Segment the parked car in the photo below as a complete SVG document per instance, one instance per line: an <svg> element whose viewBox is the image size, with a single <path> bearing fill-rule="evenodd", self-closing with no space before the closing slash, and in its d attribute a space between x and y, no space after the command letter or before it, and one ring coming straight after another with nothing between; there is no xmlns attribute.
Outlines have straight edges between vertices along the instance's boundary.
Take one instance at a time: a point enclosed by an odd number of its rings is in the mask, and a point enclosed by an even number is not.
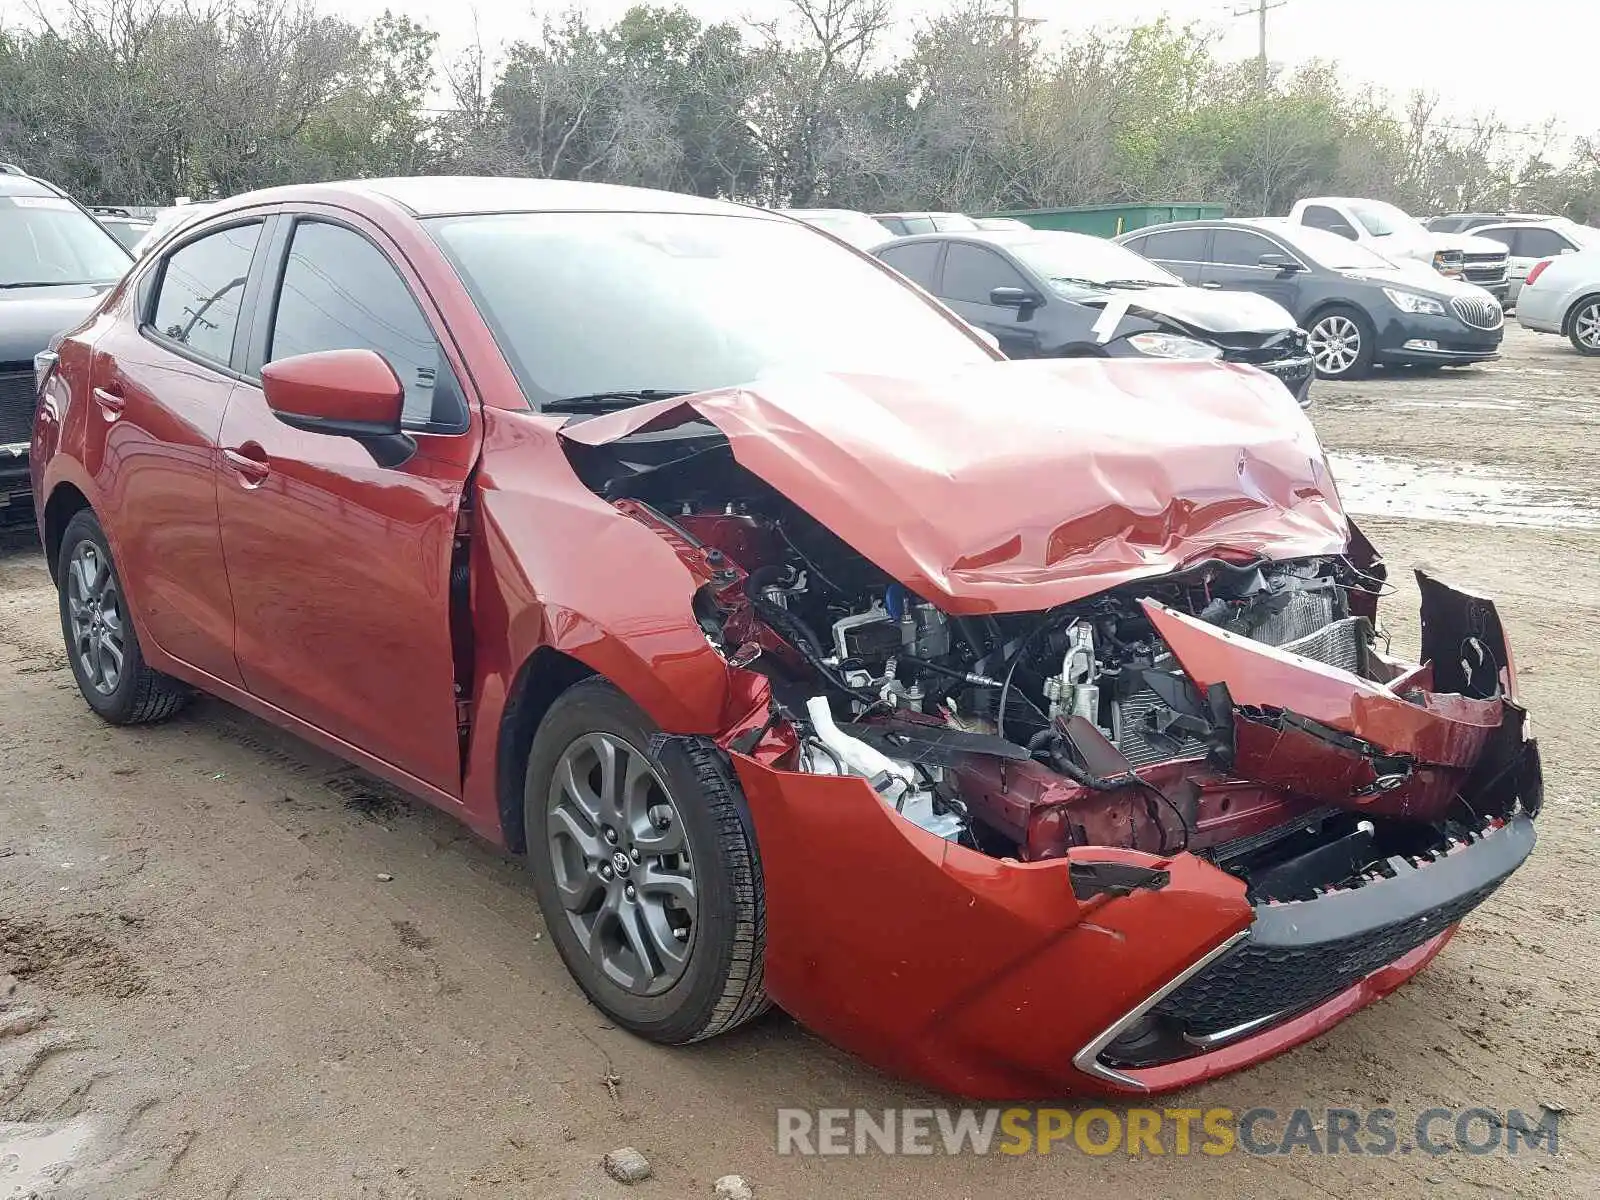
<svg viewBox="0 0 1600 1200"><path fill-rule="evenodd" d="M1505 319L1500 305L1480 288L1438 275L1416 264L1396 264L1358 244L1314 228L1266 218L1186 222L1141 228L1120 238L1121 242L1198 286L1254 292L1282 304L1309 333L1308 343L1319 376L1330 379L1360 378L1376 364L1428 367L1469 364L1497 359Z"/></svg>
<svg viewBox="0 0 1600 1200"><path fill-rule="evenodd" d="M830 233L863 250L870 250L884 240L884 228L873 218L862 212L840 209L780 209L779 212Z"/></svg>
<svg viewBox="0 0 1600 1200"><path fill-rule="evenodd" d="M1506 224L1516 222L1540 222L1549 220L1554 214L1501 212L1495 213L1476 212L1472 213L1453 213L1440 215L1429 218L1423 223L1430 231L1444 233L1475 233L1481 226Z"/></svg>
<svg viewBox="0 0 1600 1200"><path fill-rule="evenodd" d="M1011 358L1091 356L1202 360L1220 359L1257 365L1280 380L1302 406L1308 404L1313 367L1304 336L1289 313L1270 300L1245 295L1209 292L1195 287L1116 243L1084 234L1031 230L922 235L888 242L874 253L976 326L996 336L1003 351Z"/></svg>
<svg viewBox="0 0 1600 1200"><path fill-rule="evenodd" d="M1508 308L1517 302L1525 278L1538 261L1587 249L1600 248L1600 230L1563 219L1558 218L1538 222L1520 221L1479 227L1475 232L1477 236L1503 243L1507 247L1509 280Z"/></svg>
<svg viewBox="0 0 1600 1200"><path fill-rule="evenodd" d="M1466 234L1434 232L1393 204L1369 199L1338 197L1318 197L1298 200L1287 219L1292 223L1329 232L1362 245L1392 261L1412 260L1434 267L1441 275L1457 276L1486 290L1504 305L1509 289L1507 256L1503 244Z"/></svg>
<svg viewBox="0 0 1600 1200"><path fill-rule="evenodd" d="M131 252L141 239L153 226L150 220L135 215L125 208L102 206L91 206L89 210L96 219L123 247Z"/></svg>
<svg viewBox="0 0 1600 1200"><path fill-rule="evenodd" d="M1541 261L1531 269L1523 285L1517 310L1518 322L1530 330L1567 336L1578 351L1586 355L1600 355L1600 249L1585 249L1578 252Z"/></svg>
<svg viewBox="0 0 1600 1200"><path fill-rule="evenodd" d="M95 219L63 190L8 164L0 164L0 525L26 524L33 518L27 456L35 409L35 356L45 351L52 336L80 322L131 264L130 255Z"/></svg>
<svg viewBox="0 0 1600 1200"><path fill-rule="evenodd" d="M154 218L152 224L132 250L136 257L141 257L173 231L204 216L212 205L205 202L187 202L161 209Z"/></svg>
<svg viewBox="0 0 1600 1200"><path fill-rule="evenodd" d="M981 227L974 219L964 214L947 212L873 213L874 220L897 236L903 236L946 231L974 231Z"/></svg>
<svg viewBox="0 0 1600 1200"><path fill-rule="evenodd" d="M1417 973L1532 850L1540 771L1495 605L1420 574L1423 667L1391 658L1373 632L1385 567L1345 513L1311 425L1266 375L1212 362L1004 361L952 314L884 265L779 215L698 197L548 180L436 178L295 186L225 200L142 259L90 320L61 339L44 377L31 461L70 667L86 704L114 725L167 718L199 687L410 789L526 859L553 947L608 1021L662 1043L689 1043L741 1025L774 1001L820 1035L890 1071L954 1093L1011 1098L1091 1089L1138 1095L1196 1084L1306 1041Z"/></svg>

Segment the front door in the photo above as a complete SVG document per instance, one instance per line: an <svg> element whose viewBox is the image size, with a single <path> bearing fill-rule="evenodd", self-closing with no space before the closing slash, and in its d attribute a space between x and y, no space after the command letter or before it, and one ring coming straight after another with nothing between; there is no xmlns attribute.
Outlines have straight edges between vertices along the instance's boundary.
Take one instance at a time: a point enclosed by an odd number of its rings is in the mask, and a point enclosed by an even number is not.
<svg viewBox="0 0 1600 1200"><path fill-rule="evenodd" d="M995 335L1004 353L1011 358L1038 357L1043 349L1037 305L1022 309L990 303L991 292L998 287L1018 288L1035 294L1037 290L1008 262L989 248L965 242L950 242L947 247L938 295L966 321Z"/></svg>
<svg viewBox="0 0 1600 1200"><path fill-rule="evenodd" d="M233 610L218 526L217 469L223 416L237 384L232 372L243 296L264 223L256 219L211 232L179 246L160 263L150 294L144 297L138 330L118 322L94 345L86 458L107 508L125 515L113 524L124 575L138 583L137 608L146 634L162 651L214 678L237 686L242 681L233 656Z"/></svg>
<svg viewBox="0 0 1600 1200"><path fill-rule="evenodd" d="M222 430L223 464L219 486L222 539L236 610L235 653L251 693L440 790L459 796L461 776L451 619L451 567L462 495L475 455L477 427L432 322L416 301L416 280L368 229L317 219L283 217L275 234L253 355L263 362L328 349L368 348L384 356L406 388L405 424L418 443L417 453L400 467L384 468L354 439L297 431L273 417L258 384L241 383L230 402Z"/></svg>
<svg viewBox="0 0 1600 1200"><path fill-rule="evenodd" d="M1224 290L1253 292L1274 300L1291 313L1298 312L1299 274L1287 272L1277 265L1261 265L1263 255L1275 255L1282 259L1298 261L1294 255L1275 242L1255 232L1240 228L1216 228L1208 262L1201 272L1201 286L1214 286Z"/></svg>

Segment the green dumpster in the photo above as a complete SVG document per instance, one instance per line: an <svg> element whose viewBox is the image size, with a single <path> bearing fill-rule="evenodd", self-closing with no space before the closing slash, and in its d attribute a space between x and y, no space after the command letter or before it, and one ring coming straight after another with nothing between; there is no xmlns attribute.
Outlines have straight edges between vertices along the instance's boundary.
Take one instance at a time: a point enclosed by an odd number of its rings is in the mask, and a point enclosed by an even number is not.
<svg viewBox="0 0 1600 1200"><path fill-rule="evenodd" d="M1224 205L1197 203L1166 203L1134 205L1096 205L1041 209L986 212L972 215L1018 219L1036 229L1071 231L1110 238L1140 227L1174 221L1221 218L1225 212Z"/></svg>

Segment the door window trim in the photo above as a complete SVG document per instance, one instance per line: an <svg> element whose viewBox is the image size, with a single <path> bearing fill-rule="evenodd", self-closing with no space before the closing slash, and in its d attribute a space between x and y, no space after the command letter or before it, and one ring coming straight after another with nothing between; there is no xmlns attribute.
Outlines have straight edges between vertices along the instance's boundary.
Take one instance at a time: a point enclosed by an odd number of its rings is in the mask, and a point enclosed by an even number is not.
<svg viewBox="0 0 1600 1200"><path fill-rule="evenodd" d="M141 336L164 350L202 367L238 381L249 380L240 367L255 319L256 304L265 257L262 249L271 236L275 218L271 213L246 210L218 222L196 227L168 248L138 283L136 294L137 327ZM240 308L227 361L223 362L164 335L154 323L154 309L158 303L170 260L178 253L205 238L249 225L258 225L262 228L253 249L240 302Z"/></svg>
<svg viewBox="0 0 1600 1200"><path fill-rule="evenodd" d="M313 209L292 209L277 213L278 226L263 258L260 287L265 293L265 301L254 306L251 332L242 351L243 381L261 387L260 375L275 323L295 230L303 223L318 223L337 227L365 241L388 264L434 338L465 410L460 426L452 428L430 425L404 429L407 433L431 438L460 437L472 431L477 402L476 385L430 294L425 304L397 260L409 262L397 249L392 253L355 222L328 211Z"/></svg>
<svg viewBox="0 0 1600 1200"><path fill-rule="evenodd" d="M1196 232L1202 234L1202 258L1197 260L1153 256L1142 251L1135 252L1155 263L1172 263L1198 267L1228 265L1216 263L1211 259L1215 233L1219 227L1212 225L1186 226L1174 229L1153 228L1145 235L1146 239L1164 233Z"/></svg>

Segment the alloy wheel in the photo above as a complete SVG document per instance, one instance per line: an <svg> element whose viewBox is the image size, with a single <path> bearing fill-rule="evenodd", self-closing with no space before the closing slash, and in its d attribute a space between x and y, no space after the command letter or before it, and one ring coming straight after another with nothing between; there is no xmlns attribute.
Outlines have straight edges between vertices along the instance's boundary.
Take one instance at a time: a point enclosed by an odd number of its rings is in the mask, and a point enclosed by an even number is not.
<svg viewBox="0 0 1600 1200"><path fill-rule="evenodd" d="M1594 302L1579 310L1573 319L1572 332L1575 339L1591 350L1600 351L1600 302Z"/></svg>
<svg viewBox="0 0 1600 1200"><path fill-rule="evenodd" d="M98 694L109 696L115 692L123 676L127 622L122 595L109 560L94 543L86 540L80 543L72 555L67 572L67 593L72 635L72 649L82 677Z"/></svg>
<svg viewBox="0 0 1600 1200"><path fill-rule="evenodd" d="M1361 331L1349 317L1335 313L1325 317L1316 323L1309 332L1308 345L1317 368L1325 374L1332 376L1342 374L1349 370L1361 354Z"/></svg>
<svg viewBox="0 0 1600 1200"><path fill-rule="evenodd" d="M646 754L609 732L593 732L574 739L558 760L547 795L546 832L556 888L566 918L580 946L600 972L625 991L642 996L657 995L671 987L683 973L692 952L698 906L691 851L684 824L663 778Z"/></svg>

